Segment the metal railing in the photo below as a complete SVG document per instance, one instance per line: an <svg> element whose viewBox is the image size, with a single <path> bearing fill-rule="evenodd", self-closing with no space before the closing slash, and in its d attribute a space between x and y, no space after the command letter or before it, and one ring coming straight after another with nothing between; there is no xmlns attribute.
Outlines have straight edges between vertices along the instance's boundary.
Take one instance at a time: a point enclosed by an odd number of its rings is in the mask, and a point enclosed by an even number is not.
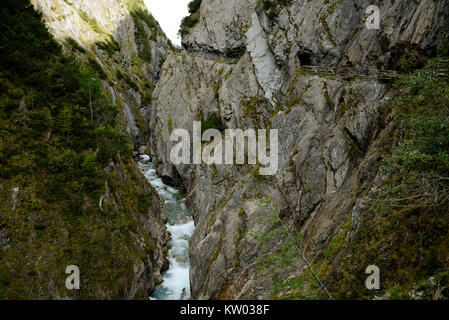
<svg viewBox="0 0 449 320"><path fill-rule="evenodd" d="M305 65L301 67L304 72L315 74L326 75L336 75L349 78L362 77L370 78L388 81L392 81L398 77L397 71L387 70L368 70L360 71L348 69L340 71L333 67L324 66Z"/></svg>

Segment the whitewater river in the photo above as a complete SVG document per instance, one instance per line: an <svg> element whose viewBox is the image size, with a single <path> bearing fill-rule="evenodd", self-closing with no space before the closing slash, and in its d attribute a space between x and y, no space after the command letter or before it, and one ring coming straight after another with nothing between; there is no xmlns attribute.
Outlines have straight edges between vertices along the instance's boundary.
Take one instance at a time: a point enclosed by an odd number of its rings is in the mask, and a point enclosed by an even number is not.
<svg viewBox="0 0 449 320"><path fill-rule="evenodd" d="M151 298L159 300L186 300L190 299L190 292L189 269L190 265L189 256L189 240L194 230L194 224L191 213L187 207L182 194L177 190L163 183L161 178L158 177L149 156L143 155L139 164L139 166L142 172L164 201L163 212L168 217L167 228L171 234L171 248L168 253L168 259L170 264L169 268L163 275L164 282L157 287Z"/></svg>

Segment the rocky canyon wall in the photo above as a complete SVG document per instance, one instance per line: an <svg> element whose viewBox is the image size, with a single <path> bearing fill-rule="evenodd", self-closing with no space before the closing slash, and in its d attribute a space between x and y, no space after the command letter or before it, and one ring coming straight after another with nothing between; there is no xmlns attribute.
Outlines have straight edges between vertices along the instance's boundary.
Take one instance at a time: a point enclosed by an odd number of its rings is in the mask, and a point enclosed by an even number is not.
<svg viewBox="0 0 449 320"><path fill-rule="evenodd" d="M384 70L401 70L407 68L409 55L430 56L438 49L439 37L448 30L449 16L447 1L384 1L379 4L381 26L380 30L370 30L364 25L368 15L364 13L371 1L310 1L202 0L198 22L183 39L184 52L171 54L163 65L160 79L154 92L154 102L150 112L151 152L159 174L169 181L185 188L194 214L196 229L190 243L192 296L198 299L261 299L301 294L305 297L326 298L324 293L309 283L310 270L300 257L274 271L259 260L265 253L276 255L288 240L283 236L262 245L257 238L281 226L267 223L272 212L260 205L261 198L280 206L280 220L295 233L303 236L301 247L307 260L334 294L346 290L340 297L359 297L367 294L364 285L364 260L356 271L349 270L345 261L360 254L350 244L360 237L359 226L368 211L366 197L373 194L382 181L378 168L380 157L380 141L392 131L389 101L394 95L391 84L366 75ZM279 133L279 169L274 176L259 176L258 167L247 165L172 165L169 152L175 143L170 141L170 134L176 127L192 131L192 121L204 121L217 114L227 128L277 129ZM325 66L337 71L331 74L307 73L304 65ZM301 285L274 290L278 279L298 280ZM347 279L345 288L339 288L339 280ZM356 73L348 76L345 70L351 70ZM354 282L360 285L353 290Z"/></svg>
<svg viewBox="0 0 449 320"><path fill-rule="evenodd" d="M0 299L148 299L155 286L162 282L161 272L168 268L167 256L169 236L161 210L163 202L141 173L131 155L133 147L128 148L130 141L144 153L149 128L145 118L152 102L152 93L161 71L162 64L173 47L142 1L81 1L37 0L31 1L39 16L28 1L2 3L2 18L9 23L5 43L12 43L18 48L9 48L4 57L13 60L28 53L13 51L35 46L34 56L24 57L23 65L28 74L20 74L16 83L9 78L16 70L17 66L2 66L1 80L2 130L8 125L20 127L26 138L13 130L2 133L2 151L2 174L0 182L1 211L0 282ZM79 265L81 276L81 290L70 291L65 286L65 268L69 265ZM9 92L15 91L21 103L4 114L5 99L4 88ZM37 129L35 123L42 113L49 120ZM66 133L60 134L60 114L65 116ZM31 134L35 135L32 141L40 147L25 147ZM10 142L15 140L13 153L7 151ZM33 77L35 81L20 85L20 81ZM17 163L31 159L19 171ZM63 55L53 39L62 45ZM39 99L47 97L43 106ZM87 73L93 76L89 79L85 79ZM20 121L31 123L21 126ZM84 69L87 64L92 72Z"/></svg>

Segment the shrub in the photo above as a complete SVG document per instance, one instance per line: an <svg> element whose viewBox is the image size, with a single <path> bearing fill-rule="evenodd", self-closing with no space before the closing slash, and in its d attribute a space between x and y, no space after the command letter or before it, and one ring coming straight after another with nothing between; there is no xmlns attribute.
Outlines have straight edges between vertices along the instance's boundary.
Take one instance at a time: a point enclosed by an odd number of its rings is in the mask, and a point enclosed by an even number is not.
<svg viewBox="0 0 449 320"><path fill-rule="evenodd" d="M189 12L190 15L185 17L182 19L180 28L179 33L182 37L183 37L190 32L188 31L195 26L199 21L199 11L201 4L202 0L193 0L188 4Z"/></svg>
<svg viewBox="0 0 449 320"><path fill-rule="evenodd" d="M189 16L183 18L183 19L181 22L181 26L179 32L179 34L183 37L189 33L190 29L194 27L199 21L199 16L196 14Z"/></svg>
<svg viewBox="0 0 449 320"><path fill-rule="evenodd" d="M138 91L139 89L138 85L126 74L124 74L119 70L117 70L116 74L119 80L124 80L130 88L131 87L134 91Z"/></svg>
<svg viewBox="0 0 449 320"><path fill-rule="evenodd" d="M147 92L145 93L144 94L142 98L142 105L150 105L152 103L153 99L153 97L151 93Z"/></svg>
<svg viewBox="0 0 449 320"><path fill-rule="evenodd" d="M79 43L72 38L67 38L66 41L67 43L72 49L84 54L86 51Z"/></svg>
<svg viewBox="0 0 449 320"><path fill-rule="evenodd" d="M130 158L132 151L132 146L130 146L129 141L126 135L120 131L108 125L104 127L100 127L95 129L95 133L97 140L97 144L98 148L97 157L98 161L103 164L109 164L111 160L115 159L119 153L124 158Z"/></svg>
<svg viewBox="0 0 449 320"><path fill-rule="evenodd" d="M226 129L226 127L222 120L220 116L215 113L213 113L209 115L208 119L202 122L201 133L202 135L206 130L211 129L216 129L220 131L220 132L224 132Z"/></svg>
<svg viewBox="0 0 449 320"><path fill-rule="evenodd" d="M448 120L449 110L449 86L447 72L449 68L449 60L437 58L429 62L425 68L410 75L401 77L396 86L406 88L404 92L394 100L394 105L398 112L397 116L401 123L402 139L397 141L392 154L385 158L385 165L389 172L408 173L415 172L419 173L432 172L442 175L449 175L449 169L446 160L449 155L449 124Z"/></svg>
<svg viewBox="0 0 449 320"><path fill-rule="evenodd" d="M441 46L439 51L439 55L442 57L444 57L449 58L449 38L447 37L443 37L441 41Z"/></svg>
<svg viewBox="0 0 449 320"><path fill-rule="evenodd" d="M192 0L188 5L189 13L192 14L196 13L200 8L202 0Z"/></svg>
<svg viewBox="0 0 449 320"><path fill-rule="evenodd" d="M91 26L90 27L97 33L101 35L102 31L97 22L94 18L90 18L88 14L85 12L81 10L79 12L80 17L87 23Z"/></svg>
<svg viewBox="0 0 449 320"><path fill-rule="evenodd" d="M97 74L101 79L105 80L107 79L107 75L100 64L94 58L90 57L89 56L88 61L90 65Z"/></svg>
<svg viewBox="0 0 449 320"><path fill-rule="evenodd" d="M111 36L108 38L103 42L98 41L95 43L98 48L106 52L109 56L113 56L116 52L120 52L121 48L120 44Z"/></svg>

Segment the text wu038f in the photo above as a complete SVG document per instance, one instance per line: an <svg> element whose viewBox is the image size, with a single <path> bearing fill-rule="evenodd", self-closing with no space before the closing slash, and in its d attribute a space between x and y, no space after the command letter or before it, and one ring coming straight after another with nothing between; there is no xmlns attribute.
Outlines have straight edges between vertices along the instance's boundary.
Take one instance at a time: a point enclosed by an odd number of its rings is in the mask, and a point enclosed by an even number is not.
<svg viewBox="0 0 449 320"><path fill-rule="evenodd" d="M171 148L170 159L174 165L204 164L209 165L232 165L237 164L241 165L245 164L245 151L247 151L247 164L254 165L260 164L259 174L267 176L276 174L278 170L278 130L255 129L249 128L244 131L241 129L226 129L224 135L224 140L221 132L216 129L208 129L201 135L201 122L193 121L192 138L188 130L184 129L176 129L171 133L170 140L177 143ZM267 141L269 137L269 146L267 146ZM202 142L206 142L203 148Z"/></svg>

